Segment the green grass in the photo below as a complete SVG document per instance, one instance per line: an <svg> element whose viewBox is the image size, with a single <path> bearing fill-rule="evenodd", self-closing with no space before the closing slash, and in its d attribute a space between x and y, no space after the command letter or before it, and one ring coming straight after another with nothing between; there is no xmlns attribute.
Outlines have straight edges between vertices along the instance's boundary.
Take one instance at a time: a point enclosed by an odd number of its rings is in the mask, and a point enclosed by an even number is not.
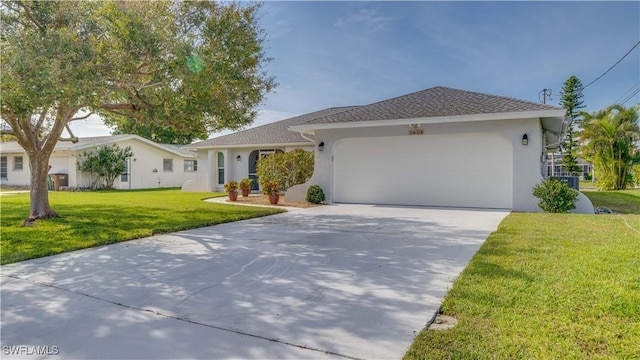
<svg viewBox="0 0 640 360"><path fill-rule="evenodd" d="M591 200L594 206L603 206L620 213L627 214L640 214L640 190L603 191L585 191L581 191Z"/></svg>
<svg viewBox="0 0 640 360"><path fill-rule="evenodd" d="M224 195L222 194L182 192L174 189L160 190L128 191L71 192L50 192L49 198L52 208L60 214L58 218L37 221L33 226L23 227L22 223L29 213L29 194L6 195L1 197L0 263L4 264L143 237L155 234L195 228L273 214L282 211L278 209L214 204L201 199Z"/></svg>
<svg viewBox="0 0 640 360"><path fill-rule="evenodd" d="M640 211L629 211L635 214L619 215L593 215L522 213L511 213L487 240L457 280L443 302L443 313L455 316L460 321L453 329L441 331L422 331L416 338L404 359L640 359L640 232ZM630 201L637 204L638 192L609 194L612 199L603 202L621 204Z"/></svg>

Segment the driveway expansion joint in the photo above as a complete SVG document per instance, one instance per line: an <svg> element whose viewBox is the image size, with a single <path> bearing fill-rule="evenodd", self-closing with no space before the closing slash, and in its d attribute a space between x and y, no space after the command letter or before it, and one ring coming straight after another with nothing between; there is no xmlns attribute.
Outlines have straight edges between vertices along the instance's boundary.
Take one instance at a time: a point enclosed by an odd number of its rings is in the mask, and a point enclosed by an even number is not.
<svg viewBox="0 0 640 360"><path fill-rule="evenodd" d="M152 314L158 316L179 321L236 334L255 338L298 348L322 353L352 360L364 360L364 359L334 352L292 343L275 338L271 338L264 336L250 333L237 329L230 328L204 323L189 319L163 313L156 310L137 307L102 298L92 295L58 286L56 285L28 279L13 275L1 275L13 279L25 281L38 286L46 287L71 293L81 296L119 306L128 309Z"/></svg>

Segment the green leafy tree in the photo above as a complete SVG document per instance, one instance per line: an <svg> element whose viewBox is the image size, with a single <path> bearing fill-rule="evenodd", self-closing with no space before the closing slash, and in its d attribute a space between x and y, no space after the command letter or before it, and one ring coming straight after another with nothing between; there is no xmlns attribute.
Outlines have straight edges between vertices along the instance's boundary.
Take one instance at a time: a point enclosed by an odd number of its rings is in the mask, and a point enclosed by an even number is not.
<svg viewBox="0 0 640 360"><path fill-rule="evenodd" d="M260 184L264 188L264 184L275 183L279 185L280 190L286 191L291 186L304 183L313 175L314 165L314 157L313 152L300 149L294 151L270 155L259 160L257 166L256 174L259 178Z"/></svg>
<svg viewBox="0 0 640 360"><path fill-rule="evenodd" d="M47 190L48 159L59 140L78 141L69 128L69 123L96 113L106 118L108 123L117 126L134 121L151 132L158 128L198 138L207 133L223 129L236 129L251 123L256 115L256 107L276 83L262 69L268 60L263 51L263 31L257 24L258 5L204 1L38 1L19 0L0 2L1 88L1 118L10 125L18 142L27 152L31 174L30 212L25 225L37 219L58 216L50 207ZM69 135L62 138L65 128Z"/></svg>
<svg viewBox="0 0 640 360"><path fill-rule="evenodd" d="M564 83L560 93L561 97L560 104L566 111L566 115L570 120L562 147L565 153L562 161L562 165L566 172L571 175L577 175L582 170L577 161L579 144L576 134L576 126L581 120L580 109L585 108L582 100L583 96L583 86L580 80L575 76L570 76Z"/></svg>
<svg viewBox="0 0 640 360"><path fill-rule="evenodd" d="M582 150L583 156L593 164L598 188L602 190L615 190L624 189L628 186L633 184L633 176L632 172L635 165L640 164L640 151L637 146L640 141L640 128L638 123L640 104L627 108L621 105L614 105L593 114L583 113L584 118L582 136L584 144Z"/></svg>
<svg viewBox="0 0 640 360"><path fill-rule="evenodd" d="M114 144L110 145L99 147L94 151L89 153L85 152L80 157L77 164L79 171L90 173L91 179L91 187L95 189L103 188L112 189L116 178L126 170L125 162L134 155L133 154L130 147L122 148Z"/></svg>
<svg viewBox="0 0 640 360"><path fill-rule="evenodd" d="M135 134L159 143L182 145L190 144L197 140L207 139L208 134L202 123L193 123L194 127L177 129L169 125L153 122L141 122L134 119L121 117L117 120L112 117L105 118L106 125L114 127L112 134L116 135L121 134Z"/></svg>

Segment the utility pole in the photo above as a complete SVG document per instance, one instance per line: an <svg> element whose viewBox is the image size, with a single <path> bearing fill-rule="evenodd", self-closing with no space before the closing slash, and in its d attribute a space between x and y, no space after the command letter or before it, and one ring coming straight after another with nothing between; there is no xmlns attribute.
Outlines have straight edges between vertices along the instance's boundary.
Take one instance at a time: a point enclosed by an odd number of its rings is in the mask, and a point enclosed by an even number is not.
<svg viewBox="0 0 640 360"><path fill-rule="evenodd" d="M547 97L551 101L552 100L551 96L552 92L552 89L548 89L546 88L542 90L541 90L538 95L541 103L546 104ZM555 169L555 151L551 153L551 177L556 176Z"/></svg>
<svg viewBox="0 0 640 360"><path fill-rule="evenodd" d="M539 92L539 100L544 104L546 104L546 99L549 98L549 100L552 100L551 96L552 92L552 89L547 89L545 88ZM542 97L540 100L540 95L542 95Z"/></svg>

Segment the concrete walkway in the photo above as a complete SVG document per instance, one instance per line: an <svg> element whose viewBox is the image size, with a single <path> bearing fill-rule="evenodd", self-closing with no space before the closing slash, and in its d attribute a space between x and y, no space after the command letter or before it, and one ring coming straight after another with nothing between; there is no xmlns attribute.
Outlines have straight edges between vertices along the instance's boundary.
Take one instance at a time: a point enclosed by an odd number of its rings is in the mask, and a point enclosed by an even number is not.
<svg viewBox="0 0 640 360"><path fill-rule="evenodd" d="M434 314L451 284L483 242L509 212L363 205L329 205L260 218L159 236L3 266L1 277L1 340L4 358L24 358L36 351L51 358L80 359L224 359L231 358L254 359L400 359L417 334Z"/></svg>

